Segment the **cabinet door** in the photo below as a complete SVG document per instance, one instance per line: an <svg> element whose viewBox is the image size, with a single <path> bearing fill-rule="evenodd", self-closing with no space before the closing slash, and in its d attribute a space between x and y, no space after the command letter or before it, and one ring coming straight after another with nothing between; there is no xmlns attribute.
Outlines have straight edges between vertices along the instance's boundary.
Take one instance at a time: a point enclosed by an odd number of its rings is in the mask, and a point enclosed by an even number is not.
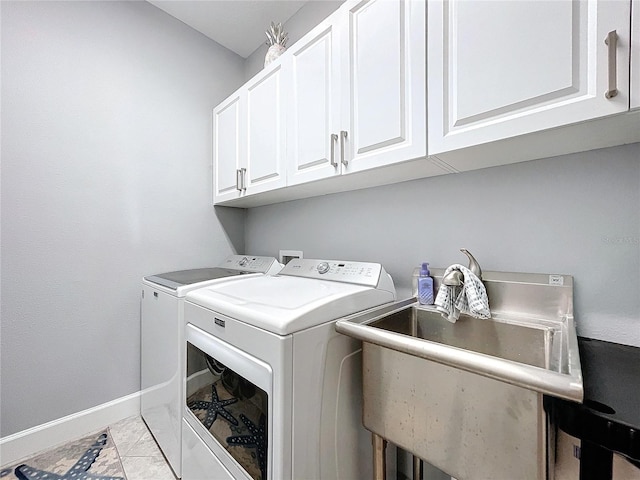
<svg viewBox="0 0 640 480"><path fill-rule="evenodd" d="M346 138L341 138L345 143L345 164L342 173L349 173L426 156L426 111L425 0L351 0L345 8L347 12L343 15L345 39L349 39L348 48L342 48L343 80L343 130L347 132Z"/></svg>
<svg viewBox="0 0 640 480"><path fill-rule="evenodd" d="M240 91L230 97L213 110L213 160L214 203L239 197L241 193L238 171L242 166L243 148L241 134L243 129L242 122L242 93Z"/></svg>
<svg viewBox="0 0 640 480"><path fill-rule="evenodd" d="M246 104L247 126L246 135L247 157L246 170L243 181L243 187L247 194L262 192L284 186L286 182L285 157L286 148L284 95L283 84L282 64L279 62L251 80L243 87L246 91Z"/></svg>
<svg viewBox="0 0 640 480"><path fill-rule="evenodd" d="M640 0L632 0L631 48L631 98L630 100L631 108L640 108Z"/></svg>
<svg viewBox="0 0 640 480"><path fill-rule="evenodd" d="M629 29L630 1L579 0L524 0L518 1L468 0L428 1L428 55L429 153L434 154L626 111L629 105ZM617 96L607 98L610 68L616 77ZM617 32L617 47L604 44L609 32Z"/></svg>
<svg viewBox="0 0 640 480"><path fill-rule="evenodd" d="M335 23L329 19L313 30L289 49L286 67L288 84L287 91L288 112L287 127L287 144L288 186L341 174L337 136L340 132L340 43L339 32Z"/></svg>

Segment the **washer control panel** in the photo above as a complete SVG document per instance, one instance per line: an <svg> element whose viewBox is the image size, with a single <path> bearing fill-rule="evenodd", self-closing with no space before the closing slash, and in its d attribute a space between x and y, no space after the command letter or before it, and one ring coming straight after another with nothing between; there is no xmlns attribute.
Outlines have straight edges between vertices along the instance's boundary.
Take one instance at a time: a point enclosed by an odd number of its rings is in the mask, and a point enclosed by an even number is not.
<svg viewBox="0 0 640 480"><path fill-rule="evenodd" d="M280 271L279 275L284 275L326 280L370 286L377 286L382 270L382 266L376 263L345 261L302 259L293 259Z"/></svg>
<svg viewBox="0 0 640 480"><path fill-rule="evenodd" d="M230 255L220 266L220 268L225 268L230 270L234 270L253 273L262 273L275 274L281 266L274 257L243 255Z"/></svg>

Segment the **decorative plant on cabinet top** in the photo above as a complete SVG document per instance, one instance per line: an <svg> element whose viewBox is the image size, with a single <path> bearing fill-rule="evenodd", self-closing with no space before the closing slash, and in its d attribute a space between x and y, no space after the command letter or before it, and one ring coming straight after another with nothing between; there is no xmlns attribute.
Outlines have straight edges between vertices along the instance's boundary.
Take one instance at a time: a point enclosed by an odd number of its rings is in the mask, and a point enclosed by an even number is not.
<svg viewBox="0 0 640 480"><path fill-rule="evenodd" d="M286 51L286 43L288 39L288 34L284 32L281 23L276 24L272 21L269 29L265 32L268 39L266 43L269 47L266 55L264 65L265 67L271 63Z"/></svg>

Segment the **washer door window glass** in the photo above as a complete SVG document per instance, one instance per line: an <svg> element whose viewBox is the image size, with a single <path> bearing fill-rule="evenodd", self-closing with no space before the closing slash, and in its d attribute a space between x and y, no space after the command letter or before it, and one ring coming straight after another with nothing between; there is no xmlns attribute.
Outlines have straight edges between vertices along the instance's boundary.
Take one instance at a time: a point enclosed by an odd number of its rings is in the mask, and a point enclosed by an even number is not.
<svg viewBox="0 0 640 480"><path fill-rule="evenodd" d="M189 409L215 439L238 463L253 480L267 480L267 442L268 396L266 392L212 356L204 352L187 341L187 392L194 392L187 396L186 402Z"/></svg>

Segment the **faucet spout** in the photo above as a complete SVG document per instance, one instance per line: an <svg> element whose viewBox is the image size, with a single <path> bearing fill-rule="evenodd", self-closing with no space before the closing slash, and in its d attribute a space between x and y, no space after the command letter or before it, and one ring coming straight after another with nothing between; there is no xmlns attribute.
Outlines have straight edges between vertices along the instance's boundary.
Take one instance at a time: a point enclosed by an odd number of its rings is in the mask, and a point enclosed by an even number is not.
<svg viewBox="0 0 640 480"><path fill-rule="evenodd" d="M480 266L476 260L470 252L466 249L462 248L461 252L465 253L469 259L469 267L468 267L481 281L482 279L482 271Z"/></svg>
<svg viewBox="0 0 640 480"><path fill-rule="evenodd" d="M463 276L461 272L457 270L453 270L443 277L443 284L449 286L458 286L462 285L463 281ZM470 252L466 249L463 248L459 250L466 254L469 259L469 270L477 276L482 281L482 271L480 266L476 260Z"/></svg>

